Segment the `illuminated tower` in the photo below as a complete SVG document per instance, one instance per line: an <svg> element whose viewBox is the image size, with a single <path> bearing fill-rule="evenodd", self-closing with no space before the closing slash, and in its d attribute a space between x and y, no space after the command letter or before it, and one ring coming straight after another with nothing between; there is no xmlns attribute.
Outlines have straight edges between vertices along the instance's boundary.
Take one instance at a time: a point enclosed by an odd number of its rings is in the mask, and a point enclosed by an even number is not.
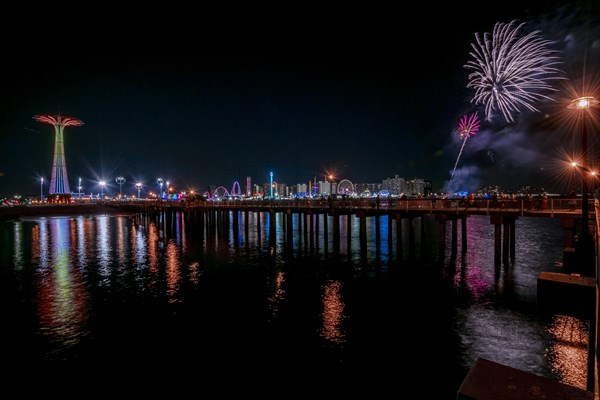
<svg viewBox="0 0 600 400"><path fill-rule="evenodd" d="M62 115L36 115L32 118L39 122L50 124L54 126L55 136L55 142L52 169L50 186L49 190L49 194L66 194L70 193L70 189L68 181L64 150L64 142L63 135L64 127L69 126L79 126L84 125L82 121L74 118L61 116Z"/></svg>

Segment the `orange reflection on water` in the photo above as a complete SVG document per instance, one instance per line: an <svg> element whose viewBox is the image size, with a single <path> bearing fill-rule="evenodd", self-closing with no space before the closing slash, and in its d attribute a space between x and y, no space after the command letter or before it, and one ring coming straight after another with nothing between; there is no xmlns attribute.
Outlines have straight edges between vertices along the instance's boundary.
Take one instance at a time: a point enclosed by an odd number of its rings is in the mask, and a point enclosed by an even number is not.
<svg viewBox="0 0 600 400"><path fill-rule="evenodd" d="M274 284L274 289L272 293L268 298L269 308L273 317L277 317L279 310L279 306L281 302L285 297L286 291L283 285L285 281L285 273L282 271L277 271L275 275Z"/></svg>
<svg viewBox="0 0 600 400"><path fill-rule="evenodd" d="M547 330L553 338L552 343L548 351L548 355L552 369L562 383L585 389L587 376L587 360L588 328L586 323L579 319L570 316L558 315L554 315L552 323L548 326Z"/></svg>
<svg viewBox="0 0 600 400"><path fill-rule="evenodd" d="M177 244L172 240L170 240L167 245L165 255L166 267L167 289L167 294L169 298L169 303L177 302L182 300L176 298L179 287L181 276L180 268L179 252Z"/></svg>
<svg viewBox="0 0 600 400"><path fill-rule="evenodd" d="M323 302L323 313L322 311L323 324L320 336L334 343L339 344L345 342L345 334L342 328L342 324L345 318L344 311L345 305L342 299L341 292L342 284L338 281L329 280L323 287L324 290L322 298Z"/></svg>

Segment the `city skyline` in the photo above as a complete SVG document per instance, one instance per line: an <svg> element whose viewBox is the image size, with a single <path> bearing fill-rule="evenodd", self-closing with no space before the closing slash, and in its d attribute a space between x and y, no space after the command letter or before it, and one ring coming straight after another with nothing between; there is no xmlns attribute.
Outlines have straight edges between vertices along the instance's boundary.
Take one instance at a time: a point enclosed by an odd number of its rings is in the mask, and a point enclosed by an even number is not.
<svg viewBox="0 0 600 400"><path fill-rule="evenodd" d="M461 118L483 109L471 103L472 92L467 87L469 71L465 68L476 33L492 32L497 22L523 21L530 30L537 29L566 56L563 68L568 83L577 86L585 51L587 82L595 82L598 56L598 6L590 2L548 3L545 8L526 2L517 7L506 7L491 16L478 9L465 9L461 23L439 16L426 22L432 42L406 26L386 33L263 32L195 33L90 33L42 37L36 46L16 33L7 32L0 40L9 62L10 71L1 78L6 98L10 99L0 126L0 194L37 193L41 176L49 183L52 165L52 139L39 124L32 123L31 114L75 115L87 124L66 134L64 145L71 187L82 177L85 185L102 179L113 185L116 175L152 186L158 177L171 179L181 187L194 187L203 191L209 186L231 185L249 176L258 183L267 182L271 170L282 183L295 184L330 174L355 182L378 182L394 176L431 180L435 191L443 191L452 175L457 190L474 188L481 184L517 187L524 184L561 187L571 184L558 173L560 153L574 153L577 141L560 122L564 104L574 97L561 83L551 100L534 104L539 112L525 110L515 114L515 123L482 123L478 133L466 143L456 133ZM54 47L57 42L64 50L59 63L53 62ZM462 155L454 175L453 168L460 149ZM596 135L590 134L590 146L594 148ZM579 34L585 25L586 37Z"/></svg>

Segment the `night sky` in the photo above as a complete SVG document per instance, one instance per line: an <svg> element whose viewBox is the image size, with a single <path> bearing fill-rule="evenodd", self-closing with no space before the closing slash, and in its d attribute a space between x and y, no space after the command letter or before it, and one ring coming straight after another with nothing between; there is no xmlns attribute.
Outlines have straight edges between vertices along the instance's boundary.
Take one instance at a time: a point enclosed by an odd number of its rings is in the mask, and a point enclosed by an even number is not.
<svg viewBox="0 0 600 400"><path fill-rule="evenodd" d="M32 120L35 114L60 114L81 119L86 125L65 128L65 149L69 178L72 190L81 176L85 192L99 192L98 180L107 180L110 190L118 192L115 176L125 176L124 192L133 193L137 180L154 191L158 176L171 181L180 189L206 190L209 185L230 188L237 179L242 185L248 175L254 183L268 182L269 170L274 172L276 181L293 184L322 179L326 173L355 182L378 182L393 176L433 180L434 191L442 191L457 158L461 143L455 132L459 118L478 109L469 102L473 93L466 88L468 71L464 68L475 32L492 32L495 22L528 21L561 49L567 45L570 29L581 28L582 20L599 21L598 2L584 1L585 10L556 8L557 2L531 7L524 0L519 7L507 7L491 13L468 6L457 11L464 18L448 18L450 5L438 12L439 17L421 18L431 4L415 5L418 11L379 31L359 24L338 29L311 29L310 24L295 32L144 32L82 32L70 29L29 36L17 31L5 31L0 38L4 60L0 83L4 101L0 126L0 194L38 194L40 177L50 180L53 146L53 127ZM471 189L480 184L499 185L513 190L524 184L562 187L565 182L555 179L552 160L566 135L552 134L563 125L553 120L558 103L537 105L541 113L523 112L514 125L482 124L482 132L467 143L456 176L461 189ZM598 23L588 30L585 64L570 52L564 71L574 77L582 64L588 65L586 73L598 75ZM562 87L555 97L567 97Z"/></svg>

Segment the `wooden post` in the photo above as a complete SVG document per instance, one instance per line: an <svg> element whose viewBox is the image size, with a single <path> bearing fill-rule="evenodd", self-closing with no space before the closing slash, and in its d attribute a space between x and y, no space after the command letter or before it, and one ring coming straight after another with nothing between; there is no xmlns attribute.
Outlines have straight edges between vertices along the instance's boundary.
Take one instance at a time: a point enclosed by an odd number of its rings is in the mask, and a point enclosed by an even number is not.
<svg viewBox="0 0 600 400"><path fill-rule="evenodd" d="M503 218L503 257L502 255L504 265L510 265L509 253L510 235L511 230L510 227L510 222L505 218Z"/></svg>
<svg viewBox="0 0 600 400"><path fill-rule="evenodd" d="M490 221L494 226L494 264L495 268L499 268L501 264L501 257L502 235L502 216L491 216Z"/></svg>
<svg viewBox="0 0 600 400"><path fill-rule="evenodd" d="M396 246L397 260L398 262L402 261L403 257L403 244L402 223L402 219L399 214L396 214Z"/></svg>
<svg viewBox="0 0 600 400"><path fill-rule="evenodd" d="M352 235L352 214L349 213L347 216L347 251L349 256L351 252L351 245L352 239L351 241Z"/></svg>
<svg viewBox="0 0 600 400"><path fill-rule="evenodd" d="M510 258L513 263L514 263L516 254L516 242L515 238L516 234L516 223L515 219L512 219L510 223Z"/></svg>
<svg viewBox="0 0 600 400"><path fill-rule="evenodd" d="M445 256L446 248L446 221L445 217L442 217L438 219L439 234L438 245L438 250L440 259L443 260Z"/></svg>
<svg viewBox="0 0 600 400"><path fill-rule="evenodd" d="M378 258L380 254L381 241L380 216L381 215L375 215L374 218L375 218L376 234L376 252Z"/></svg>
<svg viewBox="0 0 600 400"><path fill-rule="evenodd" d="M461 220L461 250L462 254L466 254L467 252L467 217L462 215Z"/></svg>
<svg viewBox="0 0 600 400"><path fill-rule="evenodd" d="M328 252L328 235L329 237L328 230L328 214L325 212L323 215L323 231L324 245L324 249L326 255Z"/></svg>
<svg viewBox="0 0 600 400"><path fill-rule="evenodd" d="M244 210L244 239L246 244L250 243L249 242L249 220L248 222L249 216L249 212L246 208L246 210Z"/></svg>
<svg viewBox="0 0 600 400"><path fill-rule="evenodd" d="M359 237L361 254L364 250L366 253L366 242L367 244L366 235L366 216L364 212L360 214L359 215Z"/></svg>
<svg viewBox="0 0 600 400"><path fill-rule="evenodd" d="M293 241L293 217L292 210L287 208L286 212L287 220L286 225L287 239L291 247L292 247Z"/></svg>
<svg viewBox="0 0 600 400"><path fill-rule="evenodd" d="M392 256L393 238L393 228L392 223L393 223L391 214L389 212L387 215L387 238L388 256L391 260Z"/></svg>
<svg viewBox="0 0 600 400"><path fill-rule="evenodd" d="M257 240L260 248L262 242L261 227L261 213L260 211L256 211L256 217L257 223L256 221L257 231Z"/></svg>
<svg viewBox="0 0 600 400"><path fill-rule="evenodd" d="M453 260L456 256L457 252L457 218L452 218L452 233L451 252L452 256Z"/></svg>
<svg viewBox="0 0 600 400"><path fill-rule="evenodd" d="M340 223L339 216L335 211L333 214L332 212L333 224L333 244L334 252L335 254L339 254L340 246Z"/></svg>

